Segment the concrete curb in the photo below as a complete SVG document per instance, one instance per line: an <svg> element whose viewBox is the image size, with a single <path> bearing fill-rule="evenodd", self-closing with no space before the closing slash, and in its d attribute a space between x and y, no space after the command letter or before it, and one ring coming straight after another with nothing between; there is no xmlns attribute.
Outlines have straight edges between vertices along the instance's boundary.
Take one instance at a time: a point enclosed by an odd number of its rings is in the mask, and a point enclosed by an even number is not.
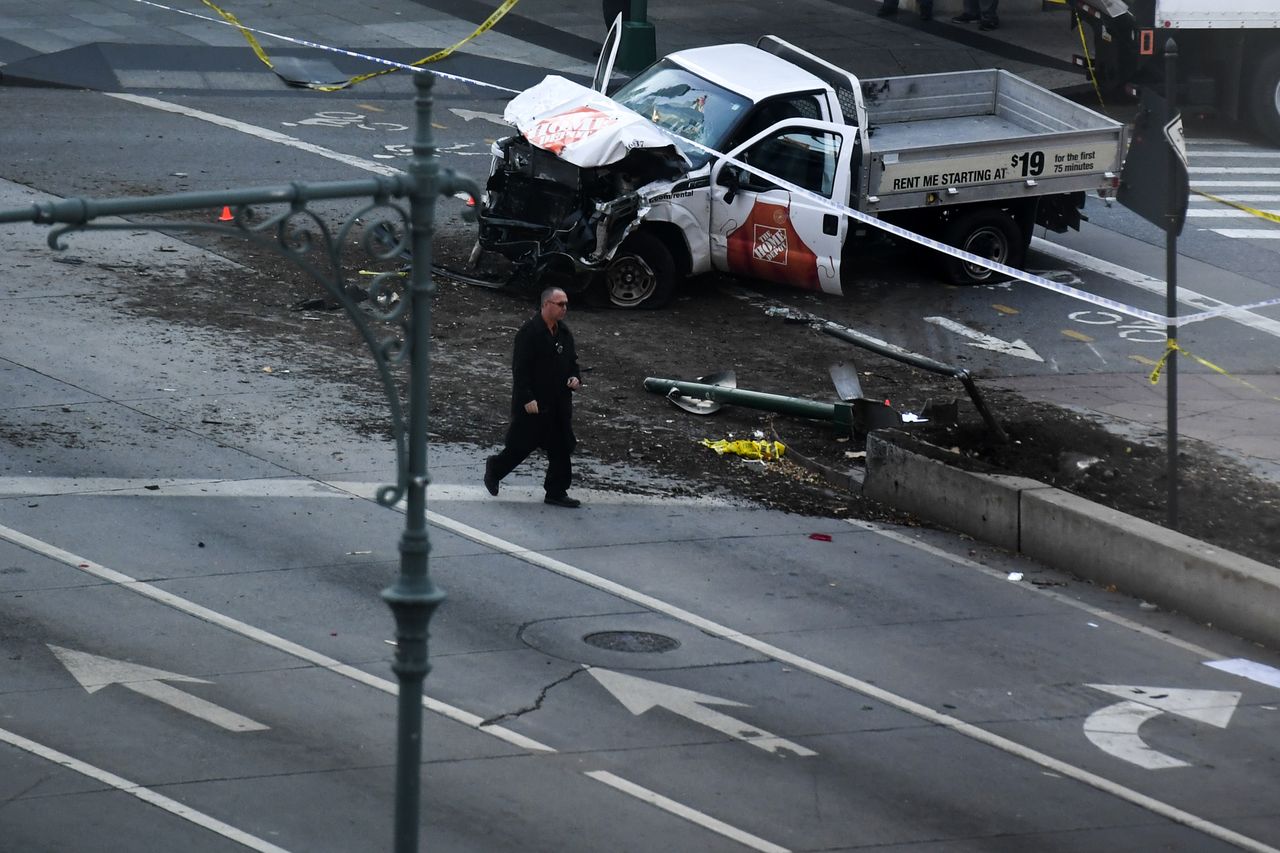
<svg viewBox="0 0 1280 853"><path fill-rule="evenodd" d="M946 452L905 436L872 434L867 438L867 467L862 494L930 521L1027 556L1045 564L1175 610L1271 648L1280 647L1280 570L1027 478L964 471L946 463Z"/></svg>

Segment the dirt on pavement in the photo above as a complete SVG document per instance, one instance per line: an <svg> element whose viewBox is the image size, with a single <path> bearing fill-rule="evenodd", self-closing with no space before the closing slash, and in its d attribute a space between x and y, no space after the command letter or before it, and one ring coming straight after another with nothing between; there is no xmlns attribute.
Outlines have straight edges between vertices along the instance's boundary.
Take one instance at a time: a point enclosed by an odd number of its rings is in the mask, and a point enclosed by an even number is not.
<svg viewBox="0 0 1280 853"><path fill-rule="evenodd" d="M691 283L671 306L659 311L625 311L588 306L586 298L573 298L568 320L578 342L585 387L575 400L579 484L633 488L590 460L620 464L676 482L666 490L693 495L722 494L797 513L914 522L910 517L839 487L789 458L765 463L719 454L701 444L704 439L778 438L796 454L840 472L860 467L863 441L832 424L730 406L709 417L690 415L642 387L646 376L688 379L733 367L740 387L824 401L836 399L826 367L850 358L851 346L792 318L766 312L778 290L764 297L728 276L710 275ZM951 452L957 466L1028 476L1157 524L1166 516L1166 453L1162 442L1122 436L1089 417L1023 398L995 384L979 381L984 396L1008 433L1009 442L996 442L957 382L857 349L856 364L864 388L903 411L919 412L928 401L959 400L959 426L914 426L915 435ZM241 275L195 271L185 286L139 276L129 310L172 322L226 330L328 381L340 381L366 414L350 425L377 439L388 436L386 409L365 344L319 285L271 252L226 238L208 246L248 267ZM510 393L510 350L515 330L535 309L531 294L487 289L437 276L433 308L430 432L433 440L497 447L505 429ZM1185 439L1181 446L1180 513L1183 533L1273 565L1280 565L1280 488L1211 449ZM472 244L467 230L445 228L436 241L435 261L461 270ZM841 302L878 299L873 291L839 297ZM832 298L807 295L791 299L799 307ZM349 281L364 283L359 259L353 259Z"/></svg>

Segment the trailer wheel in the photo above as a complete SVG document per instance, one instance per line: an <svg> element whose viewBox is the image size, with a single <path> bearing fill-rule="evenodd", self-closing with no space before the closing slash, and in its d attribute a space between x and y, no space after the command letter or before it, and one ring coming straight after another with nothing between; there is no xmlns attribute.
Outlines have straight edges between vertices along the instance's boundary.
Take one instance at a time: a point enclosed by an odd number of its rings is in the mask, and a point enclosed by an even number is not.
<svg viewBox="0 0 1280 853"><path fill-rule="evenodd" d="M1274 50L1262 59L1255 68L1250 89L1250 105L1256 128L1273 144L1280 145L1280 50Z"/></svg>
<svg viewBox="0 0 1280 853"><path fill-rule="evenodd" d="M989 208L976 210L962 214L944 226L941 238L943 242L979 256L1013 267L1022 267L1027 242L1016 222L1004 211ZM942 255L943 275L948 282L959 285L981 285L1007 280L1008 277L976 264L965 262L950 256Z"/></svg>
<svg viewBox="0 0 1280 853"><path fill-rule="evenodd" d="M625 309L663 307L672 299L676 283L675 262L665 244L654 235L641 231L627 238L605 270L603 283L606 297L613 306Z"/></svg>

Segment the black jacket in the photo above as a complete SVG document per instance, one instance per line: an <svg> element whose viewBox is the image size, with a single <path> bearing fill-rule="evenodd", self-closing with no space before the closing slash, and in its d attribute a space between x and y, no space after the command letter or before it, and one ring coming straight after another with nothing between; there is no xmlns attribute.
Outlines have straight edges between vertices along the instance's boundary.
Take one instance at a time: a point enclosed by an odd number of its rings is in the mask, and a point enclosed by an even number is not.
<svg viewBox="0 0 1280 853"><path fill-rule="evenodd" d="M565 321L558 322L556 335L552 336L540 314L534 316L523 325L515 337L512 362L513 383L512 404L513 415L517 417L524 414L524 404L536 398L541 414L558 414L567 419L572 406L572 393L566 385L570 377L580 377L573 336Z"/></svg>

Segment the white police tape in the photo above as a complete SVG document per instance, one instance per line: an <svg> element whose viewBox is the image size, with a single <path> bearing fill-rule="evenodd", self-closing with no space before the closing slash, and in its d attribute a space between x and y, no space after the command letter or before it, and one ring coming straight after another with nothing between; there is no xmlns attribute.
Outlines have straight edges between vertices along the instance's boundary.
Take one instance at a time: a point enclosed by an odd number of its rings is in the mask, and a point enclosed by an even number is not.
<svg viewBox="0 0 1280 853"><path fill-rule="evenodd" d="M885 221L807 190L717 150L657 126L659 130L673 140L685 143L765 179L774 184L830 210L854 220L960 260L980 266L1049 291L1160 325L1179 327L1239 312L1280 305L1280 297L1234 306L1226 306L1192 314L1174 317L1149 311L1050 280L965 251ZM407 64L212 18L149 0L134 0L134 2L225 26L231 26L292 44L340 54L412 72L429 73L442 78L514 94L517 90L476 79Z"/></svg>
<svg viewBox="0 0 1280 853"><path fill-rule="evenodd" d="M429 73L441 78L483 87L517 95L517 90L475 79L412 65L370 55L279 34L238 23L210 17L186 10L174 8L152 0L134 0L136 3L195 18L206 22L234 28L296 45L344 55L401 70Z"/></svg>

